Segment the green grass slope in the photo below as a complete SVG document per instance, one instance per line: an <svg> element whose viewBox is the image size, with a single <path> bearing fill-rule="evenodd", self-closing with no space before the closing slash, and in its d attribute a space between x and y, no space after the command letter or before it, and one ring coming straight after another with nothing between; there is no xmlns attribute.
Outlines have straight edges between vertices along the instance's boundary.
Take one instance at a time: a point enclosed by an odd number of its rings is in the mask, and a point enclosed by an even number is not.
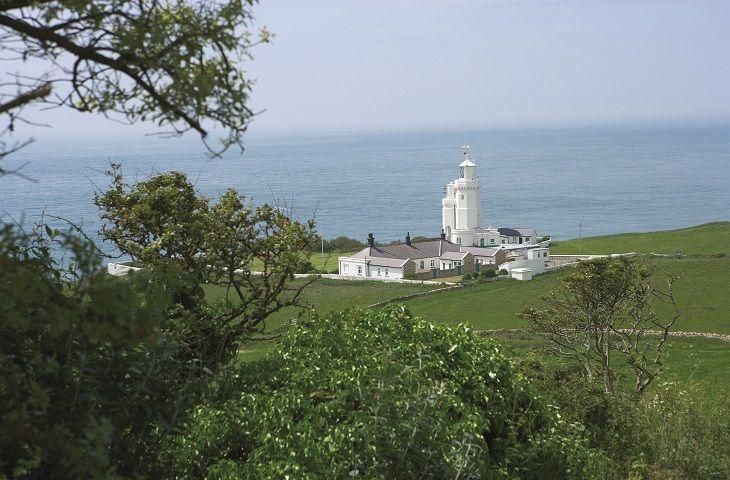
<svg viewBox="0 0 730 480"><path fill-rule="evenodd" d="M636 252L641 253L660 253L669 254L678 249L684 249L686 255L726 253L730 255L730 221L709 223L682 229L642 233L630 233L592 237L553 242L551 249L551 254L577 254L579 251L584 254L602 254Z"/></svg>
<svg viewBox="0 0 730 480"><path fill-rule="evenodd" d="M571 269L564 269L557 272L538 276L529 282L510 280L486 283L478 286L417 298L405 302L408 308L416 314L435 322L456 323L465 322L479 329L514 328L526 326L516 314L528 306L538 302L540 296L548 294ZM676 330L730 334L730 257L712 258L653 259L652 263L660 268L685 275L676 286L678 304L682 315L675 326ZM663 304L656 304L658 313L670 314L668 308ZM658 276L656 281L661 282L663 277Z"/></svg>
<svg viewBox="0 0 730 480"><path fill-rule="evenodd" d="M319 313L325 313L342 310L359 306L365 306L385 300L442 287L438 285L408 284L374 281L355 281L324 279L319 279L306 288L300 300L303 303L314 306ZM275 313L267 319L267 327L272 328L278 327L287 320L296 317L300 308L290 307ZM225 295L225 289L208 286L205 292L209 299L214 300ZM291 284L293 288L304 283L304 280L294 280Z"/></svg>

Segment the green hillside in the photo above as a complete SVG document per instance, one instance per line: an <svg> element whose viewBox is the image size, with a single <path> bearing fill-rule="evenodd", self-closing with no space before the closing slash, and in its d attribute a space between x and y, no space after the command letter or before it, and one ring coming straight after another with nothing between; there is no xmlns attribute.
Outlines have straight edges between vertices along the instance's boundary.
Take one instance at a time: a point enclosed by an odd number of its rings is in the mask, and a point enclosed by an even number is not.
<svg viewBox="0 0 730 480"><path fill-rule="evenodd" d="M684 249L686 255L726 253L730 255L730 221L709 223L682 229L641 233L628 233L584 238L553 242L551 246L551 254L575 254L579 252L586 254L602 254L636 252L641 253L660 253L669 254L678 249Z"/></svg>
<svg viewBox="0 0 730 480"><path fill-rule="evenodd" d="M541 295L546 295L570 270L564 269L555 273L541 275L528 282L509 280L488 283L455 291L412 299L404 303L416 314L436 322L458 323L463 320L479 329L512 328L524 326L516 314L527 306L536 303ZM663 269L686 274L676 286L677 297L682 316L676 325L677 330L730 334L730 257L710 258L654 259L652 263ZM657 306L658 312L663 312L662 304Z"/></svg>

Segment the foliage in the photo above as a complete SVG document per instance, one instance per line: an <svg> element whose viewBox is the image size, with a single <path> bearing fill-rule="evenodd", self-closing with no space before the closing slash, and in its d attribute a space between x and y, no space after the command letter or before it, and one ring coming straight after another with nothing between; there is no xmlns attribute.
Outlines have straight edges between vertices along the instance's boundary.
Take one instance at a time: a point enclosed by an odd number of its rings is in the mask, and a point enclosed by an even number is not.
<svg viewBox="0 0 730 480"><path fill-rule="evenodd" d="M675 383L663 382L647 396L640 396L631 391L610 395L606 394L602 386L594 382L585 382L574 369L564 365L554 365L532 351L522 357L520 366L536 388L552 403L557 406L568 421L581 423L586 428L585 433L593 447L608 453L619 469L619 478L644 478L681 479L685 478L724 479L730 477L730 458L726 446L730 440L730 431L725 420L730 413L730 403L724 392L708 393L706 389L702 392L696 384L681 386Z"/></svg>
<svg viewBox="0 0 730 480"><path fill-rule="evenodd" d="M675 277L667 273L667 292L653 287L654 270L649 265L635 258L623 256L600 258L581 262L544 301L545 308L528 307L522 314L528 321L533 332L551 342L553 354L571 359L580 367L582 373L590 380L596 375L602 378L606 393L614 393L615 357L620 356L634 369L636 390L643 391L661 372L665 346L669 332L680 314L672 293ZM658 317L650 302L655 299L673 305L675 312L666 319ZM660 334L656 342L649 342L647 332L652 328Z"/></svg>
<svg viewBox="0 0 730 480"><path fill-rule="evenodd" d="M484 278L493 278L497 276L497 272L495 270L491 269L485 269L480 272L480 276Z"/></svg>
<svg viewBox="0 0 730 480"><path fill-rule="evenodd" d="M243 336L262 331L267 317L285 307L298 304L304 285L290 287L294 272L313 268L308 260L308 249L313 239L314 223L304 224L291 220L285 213L269 205L255 206L246 203L244 198L231 188L215 203L199 195L183 173L173 172L158 175L132 185L125 184L118 166L114 165L110 171L111 186L105 193L96 195L95 200L104 222L100 233L102 237L114 243L119 250L152 272L153 280L163 283L179 307L171 315L171 319L163 327L166 333L185 338L192 356L210 365L224 364L235 352ZM202 285L218 286L226 291L226 295L213 304L205 299ZM165 283L170 269L181 273L174 286ZM250 268L254 260L261 262L261 272L255 272Z"/></svg>
<svg viewBox="0 0 730 480"><path fill-rule="evenodd" d="M465 328L445 328L412 318L402 307L396 306L378 312L364 311L319 317L284 336L275 351L259 362L242 365L234 382L221 383L217 398L193 411L185 433L171 440L161 456L177 478L340 478L349 477L396 478L604 478L606 465L601 455L587 448L577 426L562 422L532 390L495 343L477 336Z"/></svg>
<svg viewBox="0 0 730 480"><path fill-rule="evenodd" d="M199 391L206 373L202 366L179 357L180 345L160 335L158 324L171 302L163 292L155 288L142 276L132 276L122 283L105 274L95 249L74 235L61 233L46 227L26 235L7 225L0 230L0 367L3 372L0 383L0 478L118 478L137 475L154 462L154 450L148 442L147 434L154 424L165 431L177 428L179 417ZM54 248L72 253L64 267L50 254Z"/></svg>
<svg viewBox="0 0 730 480"><path fill-rule="evenodd" d="M502 276L507 275L508 275L509 272L505 269L501 269L498 271L498 275Z"/></svg>
<svg viewBox="0 0 730 480"><path fill-rule="evenodd" d="M25 104L35 101L103 115L128 122L150 121L165 129L165 134L181 134L192 129L205 140L210 131L223 132L220 141L222 150L239 143L254 113L246 106L252 83L243 69L243 62L250 59L253 46L270 41L271 34L263 28L257 34L250 31L253 0L233 0L214 2L200 0L154 1L94 0L56 1L16 0L0 4L0 25L3 49L14 60L34 60L35 67L24 75L14 74L1 96L11 98L0 105L0 113L9 114L11 126Z"/></svg>
<svg viewBox="0 0 730 480"><path fill-rule="evenodd" d="M339 236L333 239L328 240L318 236L316 240L314 241L312 249L313 252L321 252L323 247L325 253L338 252L353 252L361 250L365 245L358 240L344 236Z"/></svg>

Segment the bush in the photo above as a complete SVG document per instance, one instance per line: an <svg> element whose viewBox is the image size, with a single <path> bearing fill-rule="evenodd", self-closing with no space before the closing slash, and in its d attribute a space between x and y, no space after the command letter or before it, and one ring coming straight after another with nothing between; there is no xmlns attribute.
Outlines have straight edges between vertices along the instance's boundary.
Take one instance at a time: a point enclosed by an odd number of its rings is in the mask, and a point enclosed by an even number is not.
<svg viewBox="0 0 730 480"><path fill-rule="evenodd" d="M461 281L463 282L467 282L471 281L474 277L469 273L467 273L463 275Z"/></svg>
<svg viewBox="0 0 730 480"><path fill-rule="evenodd" d="M284 336L277 348L260 361L242 365L237 374L222 381L210 404L194 409L187 431L164 447L161 460L169 467L171 478L355 478L606 478L605 461L601 454L588 448L577 427L559 420L553 411L537 396L494 341L477 336L465 327L450 328L415 319L400 305L382 310L344 313L317 318Z"/></svg>
<svg viewBox="0 0 730 480"><path fill-rule="evenodd" d="M12 226L0 226L0 305L4 306L0 320L0 433L0 478L137 478L156 462L156 447L147 432L160 424L171 430L178 427L179 412L188 409L207 374L200 364L184 360L186 346L160 335L159 325L171 303L164 292L152 287L145 273L131 275L122 281L110 276L101 268L97 250L74 235L57 233L46 226L43 237L37 231L30 235L19 234ZM61 266L50 254L52 250L69 252L71 263Z"/></svg>
<svg viewBox="0 0 730 480"><path fill-rule="evenodd" d="M358 251L364 248L365 244L355 239L344 236L340 236L334 239L328 240L324 238L324 242L321 237L318 236L312 243L311 252L320 252L324 243L324 252L331 252L335 251L344 252L351 252Z"/></svg>
<svg viewBox="0 0 730 480"><path fill-rule="evenodd" d="M730 443L730 431L726 420L730 415L730 401L724 392L716 392L708 397L707 389L693 386L684 389L670 382L662 383L648 395L640 395L630 389L612 395L606 394L601 384L587 381L573 368L548 362L539 354L529 354L521 360L521 367L533 384L551 404L556 405L567 421L583 424L591 446L606 452L617 466L617 478L646 478L677 479L682 478L723 479L730 478L730 454L726 446Z"/></svg>
<svg viewBox="0 0 730 480"><path fill-rule="evenodd" d="M496 276L497 276L497 274L495 270L491 269L485 269L480 272L480 276L484 278L492 278Z"/></svg>
<svg viewBox="0 0 730 480"><path fill-rule="evenodd" d="M499 275L501 276L508 275L508 270L504 269L500 269L498 272Z"/></svg>

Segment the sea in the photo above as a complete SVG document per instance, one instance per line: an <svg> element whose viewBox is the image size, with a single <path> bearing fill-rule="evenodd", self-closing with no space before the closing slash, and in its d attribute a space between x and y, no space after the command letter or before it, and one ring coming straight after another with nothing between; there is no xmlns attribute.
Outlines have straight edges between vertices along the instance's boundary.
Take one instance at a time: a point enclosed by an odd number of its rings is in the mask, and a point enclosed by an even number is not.
<svg viewBox="0 0 730 480"><path fill-rule="evenodd" d="M297 219L315 218L320 233L328 239L343 235L363 240L372 232L378 242L402 239L407 235L438 236L441 228L441 199L444 185L456 178L463 155L461 145L468 145L482 183L482 222L484 226L534 227L539 234L558 239L677 228L730 218L730 123L662 126L594 126L588 127L406 132L252 134L245 139L245 150L231 149L220 158L209 158L199 139L191 135L180 138L135 137L115 138L42 138L3 161L6 169L24 165L22 176L11 175L0 178L0 220L30 226L43 218L50 223L60 222L50 217L62 217L80 225L89 236L98 240L99 215L92 201L94 193L109 184L104 172L111 162L120 163L128 181L140 180L159 172L175 170L185 172L201 193L213 198L232 187L255 203L273 203L290 210Z"/></svg>

